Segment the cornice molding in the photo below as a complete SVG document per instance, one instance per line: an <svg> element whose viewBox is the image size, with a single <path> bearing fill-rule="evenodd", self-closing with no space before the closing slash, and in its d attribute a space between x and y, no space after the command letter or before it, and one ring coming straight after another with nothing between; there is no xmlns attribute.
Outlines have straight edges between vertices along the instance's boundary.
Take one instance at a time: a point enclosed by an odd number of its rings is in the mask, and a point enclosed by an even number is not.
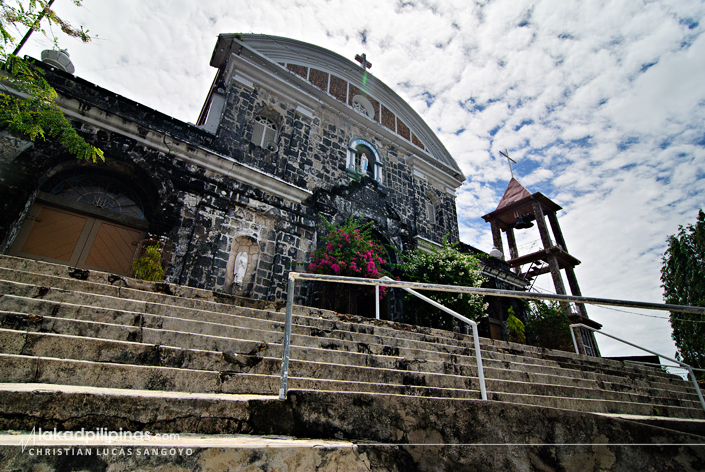
<svg viewBox="0 0 705 472"><path fill-rule="evenodd" d="M97 128L117 133L130 138L148 147L170 155L174 157L260 189L268 193L295 203L300 203L312 195L310 191L291 184L281 179L240 163L229 157L203 148L195 144L174 138L165 132L151 129L144 135L144 129L137 124L93 106L86 110L78 100L60 96L55 100L65 115Z"/></svg>

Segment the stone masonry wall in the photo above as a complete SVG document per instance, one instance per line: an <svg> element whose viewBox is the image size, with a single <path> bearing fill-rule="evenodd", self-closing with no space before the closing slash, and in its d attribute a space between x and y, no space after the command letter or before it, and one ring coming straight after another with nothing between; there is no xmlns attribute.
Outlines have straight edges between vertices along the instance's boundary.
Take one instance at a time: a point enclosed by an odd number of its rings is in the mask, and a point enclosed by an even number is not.
<svg viewBox="0 0 705 472"><path fill-rule="evenodd" d="M446 233L453 242L458 240L457 218L453 196L438 191L442 203L437 210L438 224L428 223L425 206L426 193L430 187L426 181L414 178L406 160L410 156L400 152L400 148L378 137L368 129L352 123L343 116L321 108L315 110L313 119L296 112L294 103L256 86L253 90L234 82L229 88L226 110L216 140L219 150L296 185L315 191L323 190L340 196L340 190L353 184L346 172L346 158L348 145L355 138L365 139L377 149L384 165L382 190L376 199L355 200L355 211L338 199L340 205L336 210L342 214L371 215L392 212L399 223L408 226L411 232L432 240L440 242ZM275 154L251 143L255 115L264 107L270 107L283 117L278 143L279 150ZM383 232L387 216L381 219L373 218ZM309 213L309 217L316 218L316 212Z"/></svg>
<svg viewBox="0 0 705 472"><path fill-rule="evenodd" d="M105 151L107 163L90 164L78 162L50 140L23 148L0 160L0 194L5 196L0 232L6 251L41 182L41 177L60 167L66 169L79 165L94 166L121 176L144 191L150 234L167 238L174 251L166 276L168 282L232 293L234 255L246 237L258 246L256 261L248 266L248 285L236 289L255 298L285 301L287 276L295 261L305 260L324 230L321 215L337 223L352 215L373 222L378 240L399 250L414 249L414 234L439 242L447 232L456 241L458 232L453 196L439 191L438 224L429 224L425 205L429 182L414 177L407 161L410 156L372 131L322 107L315 110L312 118L297 111L295 103L259 87L251 89L235 83L229 85L222 121L215 136L66 74L47 71L47 77L65 97L78 99L86 110L94 106L144 127L144 135L151 128L166 133L172 140L181 140L225 155L313 193L312 197L299 205L256 189L246 182L233 180L144 145L132 137L75 121L74 125L85 138ZM346 162L349 143L356 138L365 139L377 149L383 164L383 185L368 176L356 182L347 175ZM270 116L281 116L277 152L272 152L251 142L255 115L263 110Z"/></svg>

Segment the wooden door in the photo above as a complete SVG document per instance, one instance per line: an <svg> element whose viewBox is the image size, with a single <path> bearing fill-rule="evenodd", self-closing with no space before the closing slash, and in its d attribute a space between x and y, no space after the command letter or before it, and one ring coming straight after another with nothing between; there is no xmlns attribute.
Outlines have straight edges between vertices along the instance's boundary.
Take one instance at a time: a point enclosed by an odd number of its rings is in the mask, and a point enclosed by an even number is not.
<svg viewBox="0 0 705 472"><path fill-rule="evenodd" d="M134 253L138 243L144 236L144 232L104 221L96 220L86 245L79 259L79 267L103 270L123 274L129 274Z"/></svg>
<svg viewBox="0 0 705 472"><path fill-rule="evenodd" d="M12 255L83 268L107 271L128 276L134 252L138 243L145 235L144 231L115 223L103 219L40 203L35 203L24 223L10 251Z"/></svg>

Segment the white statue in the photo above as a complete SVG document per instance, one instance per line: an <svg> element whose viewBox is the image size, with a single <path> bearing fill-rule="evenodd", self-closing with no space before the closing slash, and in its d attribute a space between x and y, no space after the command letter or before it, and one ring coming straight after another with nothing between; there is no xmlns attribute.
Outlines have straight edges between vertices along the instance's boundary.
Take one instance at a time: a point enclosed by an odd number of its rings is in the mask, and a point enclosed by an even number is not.
<svg viewBox="0 0 705 472"><path fill-rule="evenodd" d="M248 256L247 252L241 252L237 254L234 265L234 283L239 286L242 285L246 272L248 261Z"/></svg>
<svg viewBox="0 0 705 472"><path fill-rule="evenodd" d="M361 159L361 173L363 174L367 174L368 164L368 160L365 154L362 154Z"/></svg>

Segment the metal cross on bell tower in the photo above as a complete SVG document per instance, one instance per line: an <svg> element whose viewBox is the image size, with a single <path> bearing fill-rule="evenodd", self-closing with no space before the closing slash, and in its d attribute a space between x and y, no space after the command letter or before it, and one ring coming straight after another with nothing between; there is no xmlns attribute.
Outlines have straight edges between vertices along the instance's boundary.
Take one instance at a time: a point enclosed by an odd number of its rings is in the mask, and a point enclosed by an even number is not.
<svg viewBox="0 0 705 472"><path fill-rule="evenodd" d="M510 169L511 177L514 178L513 171L511 163L516 163L516 161L509 157L508 152L509 151L505 149L505 151L500 151L500 154L507 158L508 160L509 167Z"/></svg>

